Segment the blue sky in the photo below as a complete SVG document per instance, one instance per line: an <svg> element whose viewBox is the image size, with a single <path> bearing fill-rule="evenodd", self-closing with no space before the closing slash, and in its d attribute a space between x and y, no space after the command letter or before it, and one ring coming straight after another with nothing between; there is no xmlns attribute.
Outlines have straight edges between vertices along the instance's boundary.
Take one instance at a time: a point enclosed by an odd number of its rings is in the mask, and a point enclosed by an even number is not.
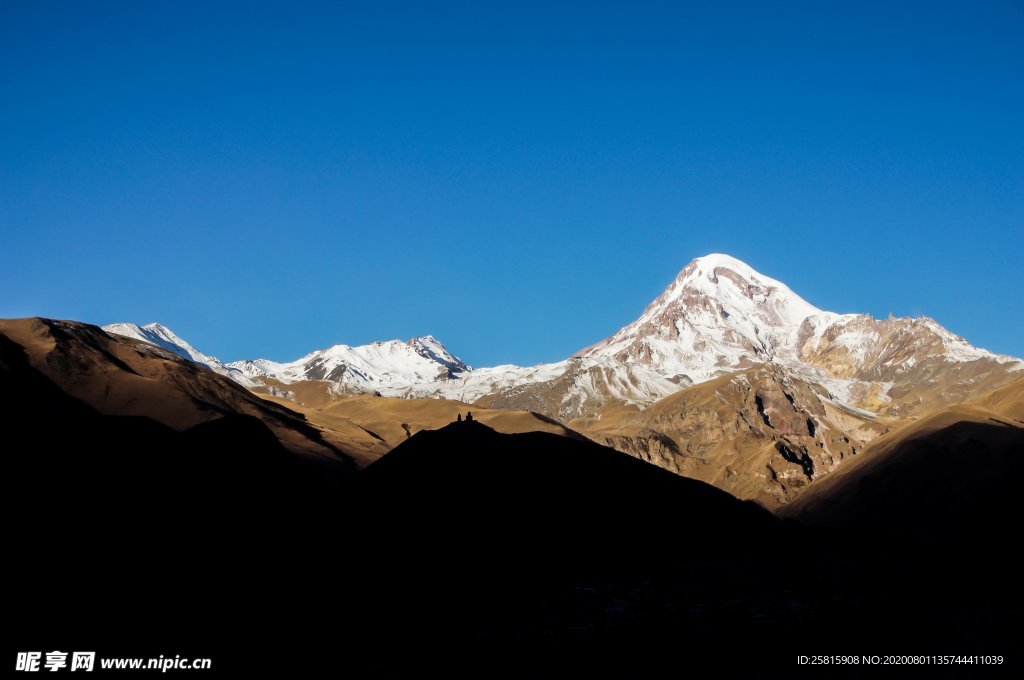
<svg viewBox="0 0 1024 680"><path fill-rule="evenodd" d="M474 365L558 360L634 319L690 259L711 252L728 252L791 287L817 306L839 312L930 316L984 348L1024 356L1024 124L1024 4L1019 0L886 2L352 3L47 2L6 0L0 11L0 317L41 315L100 322L161 320L202 350L230 360L246 357L290 359L318 347L432 333Z"/></svg>

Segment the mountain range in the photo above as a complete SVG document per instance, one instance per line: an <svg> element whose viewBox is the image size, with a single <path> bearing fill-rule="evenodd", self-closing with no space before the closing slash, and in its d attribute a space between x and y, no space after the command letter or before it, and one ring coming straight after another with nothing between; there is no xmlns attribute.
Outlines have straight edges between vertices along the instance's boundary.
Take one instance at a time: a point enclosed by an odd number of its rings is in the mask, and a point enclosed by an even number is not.
<svg viewBox="0 0 1024 680"><path fill-rule="evenodd" d="M818 309L784 285L728 255L713 254L690 261L640 316L613 335L552 364L474 368L467 365L433 336L377 342L362 346L334 345L286 363L257 359L225 363L198 350L160 324L117 323L104 327L108 332L151 343L226 376L260 395L301 412L312 423L328 431L340 421L357 430L392 430L378 445L358 444L360 459L370 461L414 432L445 424L457 403L496 413L513 411L524 414L510 432L554 424L683 475L710 482L740 497L774 507L788 504L811 483L833 472L884 434L898 430L936 410L970 401L1023 377L1024 360L979 349L927 317L877 319L865 314L839 314ZM382 423L381 411L396 422Z"/></svg>
<svg viewBox="0 0 1024 680"><path fill-rule="evenodd" d="M848 645L880 650L897 643L925 652L1020 656L1016 623L1023 600L1013 552L1021 515L1015 496L1024 457L1024 380L1019 379L956 406L944 407L878 436L835 472L816 479L773 513L719 489L759 458L741 452L753 440L770 446L774 427L784 428L785 393L761 405L767 418L720 434L711 427L746 380L752 410L778 381L779 366L758 366L679 390L641 411L644 426L710 451L734 459L711 484L693 479L690 468L661 469L599 443L539 413L488 409L447 399L407 399L359 395L336 397L316 408L252 390L169 349L79 322L36 319L0 320L0 421L15 545L26 546L11 558L11 649L43 649L48 640L109 640L147 657L173 651L206 657L234 672L315 675L328 666L358 677L408 677L433 664L455 677L479 677L480 669L500 666L497 677L563 677L568 670L603 677L654 677L689 652L711 655L722 677L791 677L796 652ZM67 607L67 592L83 593L131 616L97 617L93 607ZM814 386L789 382L794 403Z"/></svg>
<svg viewBox="0 0 1024 680"><path fill-rule="evenodd" d="M889 650L897 643L922 654L1005 655L1007 673L1020 654L1016 626L1024 601L1014 553L1021 516L1015 493L1024 468L1024 377L1019 360L978 350L927 319L876 319L816 311L785 287L719 255L689 264L635 323L560 363L532 367L471 368L431 337L317 351L295 362L220 362L158 324L108 326L41 318L0 320L0 429L8 472L13 544L11 616L17 623L8 642L17 651L113 640L127 649L215 657L215 665L234 672L312 675L324 663L358 677L408 677L434 665L452 676L552 676L649 677L699 651L723 677L792 677L795 654L833 649ZM93 607L66 607L70 591L131 615L97 618Z"/></svg>

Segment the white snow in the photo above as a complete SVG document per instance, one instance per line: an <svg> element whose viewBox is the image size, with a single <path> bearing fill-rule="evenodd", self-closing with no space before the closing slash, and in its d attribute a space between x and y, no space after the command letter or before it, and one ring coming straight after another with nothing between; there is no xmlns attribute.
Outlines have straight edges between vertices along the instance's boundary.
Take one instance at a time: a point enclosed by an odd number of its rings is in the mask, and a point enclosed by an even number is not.
<svg viewBox="0 0 1024 680"><path fill-rule="evenodd" d="M782 283L758 273L747 265L727 255L713 254L693 261L683 269L672 284L633 322L605 341L582 351L581 356L626 356L628 360L642 360L667 377L683 374L695 382L702 382L746 364L781 358L797 358L797 335L806 319L826 314L801 298ZM639 356L650 353L650 359Z"/></svg>
<svg viewBox="0 0 1024 680"><path fill-rule="evenodd" d="M441 343L430 335L403 342L398 340L383 341L355 347L341 344L313 352L292 362L280 363L263 359L232 362L229 366L247 375L271 377L286 383L304 380L327 380L359 390L394 393L404 391L411 387L450 379L471 369L446 349Z"/></svg>

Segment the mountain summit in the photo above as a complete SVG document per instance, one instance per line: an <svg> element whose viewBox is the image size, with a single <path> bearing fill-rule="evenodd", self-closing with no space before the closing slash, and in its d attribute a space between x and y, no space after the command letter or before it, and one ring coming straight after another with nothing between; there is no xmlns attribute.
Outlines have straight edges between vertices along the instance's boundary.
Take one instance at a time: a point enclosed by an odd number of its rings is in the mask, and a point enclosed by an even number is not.
<svg viewBox="0 0 1024 680"><path fill-rule="evenodd" d="M772 360L779 354L795 359L795 347L800 327L807 318L822 315L821 311L800 297L782 283L760 274L744 263L728 255L712 254L695 260L688 264L658 298L653 301L639 318L607 339L579 352L579 357L610 357L627 363L646 365L684 385L705 381L727 370L747 368L758 362Z"/></svg>
<svg viewBox="0 0 1024 680"><path fill-rule="evenodd" d="M777 363L800 377L824 385L831 397L866 410L909 415L928 400L894 404L894 398L911 391L911 386L929 382L953 389L952 401L965 397L963 383L983 382L992 388L988 376L1023 369L1021 360L976 348L927 317L877 319L865 314L839 314L818 309L778 281L761 274L729 255L713 254L691 261L638 319L605 340L578 352L578 358L609 359L648 368L680 385L694 384L761 364ZM931 397L943 397L933 389Z"/></svg>
<svg viewBox="0 0 1024 680"><path fill-rule="evenodd" d="M253 378L271 378L285 383L310 380L331 382L342 392L371 392L384 389L451 380L472 369L432 336L427 335L402 342L398 340L380 341L356 347L341 344L313 352L292 362L280 363L262 359L233 362L227 366Z"/></svg>

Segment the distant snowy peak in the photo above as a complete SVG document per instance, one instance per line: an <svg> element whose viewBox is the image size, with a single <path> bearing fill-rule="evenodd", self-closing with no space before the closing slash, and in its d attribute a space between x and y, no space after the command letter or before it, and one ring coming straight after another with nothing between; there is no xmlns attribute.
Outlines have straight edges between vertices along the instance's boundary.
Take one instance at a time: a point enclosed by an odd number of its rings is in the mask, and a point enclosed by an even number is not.
<svg viewBox="0 0 1024 680"><path fill-rule="evenodd" d="M727 255L713 254L694 260L682 269L674 281L647 307L639 318L609 338L578 353L581 357L607 357L648 366L669 377L696 382L706 380L722 372L739 369L792 352L799 329L807 317L822 314L820 310L804 300L782 283L757 272L744 263Z"/></svg>
<svg viewBox="0 0 1024 680"><path fill-rule="evenodd" d="M275 362L263 359L234 362L228 366L248 376L271 378L287 383L305 380L324 380L357 390L400 390L416 385L454 379L471 369L434 337L427 335L403 342L399 340L380 341L360 346L337 345L313 352L292 362Z"/></svg>
<svg viewBox="0 0 1024 680"><path fill-rule="evenodd" d="M472 369L460 359L454 355L439 341L431 335L409 339L406 344L423 357L447 367L452 375L451 376Z"/></svg>
<svg viewBox="0 0 1024 680"><path fill-rule="evenodd" d="M929 319L899 319L877 320L867 315L833 313L817 309L782 283L764 275L729 255L713 254L691 261L638 319L605 340L582 350L575 356L612 358L626 363L644 365L679 383L705 381L718 375L769 361L809 370L820 369L832 378L878 379L910 368L927 356L953 363L987 359L1000 363L1020 362L1012 357L996 355L974 347Z"/></svg>
<svg viewBox="0 0 1024 680"><path fill-rule="evenodd" d="M312 352L294 361L246 360L227 364L200 352L162 325L111 324L108 331L149 342L252 387L278 382L327 381L334 393L378 393L387 397L448 398L498 407L530 409L567 420L585 414L596 415L609 400L643 406L688 386L741 370L767 364L822 387L828 398L872 412L900 415L945 400L950 403L977 390L1002 384L1009 374L1024 369L1022 360L977 349L930 318L893 318L881 320L862 314L838 314L818 309L786 286L728 255L713 254L691 261L633 323L564 361L530 367L502 366L472 369L431 335L352 346L341 344Z"/></svg>
<svg viewBox="0 0 1024 680"><path fill-rule="evenodd" d="M806 301L781 282L759 273L738 259L722 254L712 254L693 261L682 270L664 296L654 303L668 304L686 296L703 294L715 299L727 313L733 316L756 316L768 326L791 328L797 327L809 316L818 314L822 311Z"/></svg>
<svg viewBox="0 0 1024 680"><path fill-rule="evenodd" d="M161 347L189 360L211 368L224 365L215 357L209 356L197 350L162 324L153 323L142 326L132 323L119 322L103 326L104 330L110 333L143 341Z"/></svg>
<svg viewBox="0 0 1024 680"><path fill-rule="evenodd" d="M157 323L152 323L142 326L132 323L118 322L101 327L107 332L145 342L167 350L185 359L206 367L216 372L231 378L246 386L252 386L256 383L236 370L226 365L215 357L201 352L185 341L164 325Z"/></svg>

